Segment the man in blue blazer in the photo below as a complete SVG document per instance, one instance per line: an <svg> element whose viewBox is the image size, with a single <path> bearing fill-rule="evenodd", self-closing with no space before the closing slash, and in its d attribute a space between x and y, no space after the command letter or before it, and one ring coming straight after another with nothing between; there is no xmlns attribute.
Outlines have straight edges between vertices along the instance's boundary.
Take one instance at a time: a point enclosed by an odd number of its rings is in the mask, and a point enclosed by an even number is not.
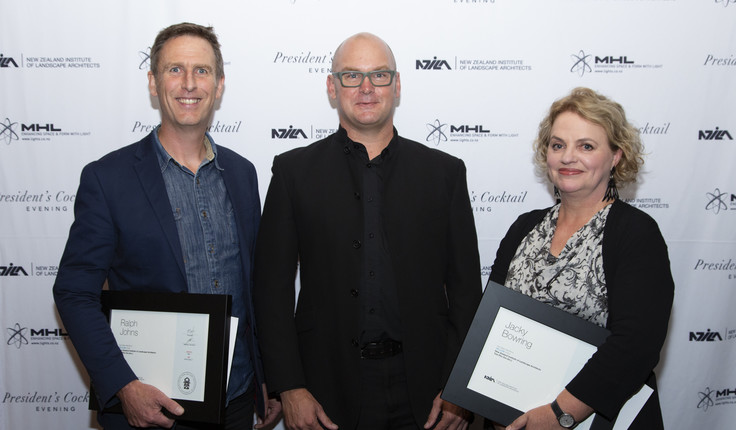
<svg viewBox="0 0 736 430"><path fill-rule="evenodd" d="M82 172L75 205L75 216L53 291L59 314L90 377L101 405L108 406L120 401L124 414L99 412L98 419L104 428L157 427L170 428L175 421L165 415L182 415L183 408L156 388L139 381L125 360L100 309L100 293L105 283L113 290L230 294L233 300L233 315L240 318L227 396L225 429L252 427L255 397L259 414L265 420L258 427L269 424L279 415L280 403L266 402L262 367L255 331L251 291L253 249L260 216L260 203L255 169L249 161L224 147L218 147L206 131L224 87L223 61L217 37L211 28L182 22L159 32L151 50L150 93L160 101L161 125L141 141L113 152L86 166ZM177 428L199 428L193 423L178 423Z"/></svg>

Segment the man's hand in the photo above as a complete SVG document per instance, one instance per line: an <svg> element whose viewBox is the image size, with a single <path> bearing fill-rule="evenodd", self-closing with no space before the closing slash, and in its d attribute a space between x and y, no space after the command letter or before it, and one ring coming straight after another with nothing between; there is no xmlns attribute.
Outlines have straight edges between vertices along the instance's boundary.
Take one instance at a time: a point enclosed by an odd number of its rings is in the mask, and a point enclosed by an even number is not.
<svg viewBox="0 0 736 430"><path fill-rule="evenodd" d="M464 430L468 429L471 413L460 407L444 400L440 398L441 390L434 400L428 419L424 426L425 429L446 430Z"/></svg>
<svg viewBox="0 0 736 430"><path fill-rule="evenodd" d="M145 384L138 380L134 380L123 387L117 394L122 404L123 412L127 419L129 424L134 427L156 427L171 428L175 421L163 415L162 408L176 416L182 415L185 409L176 402L168 397L161 391L151 385Z"/></svg>
<svg viewBox="0 0 736 430"><path fill-rule="evenodd" d="M315 398L305 388L297 388L299 389L288 390L281 393L281 399L283 407L284 421L285 426L290 430L322 430L322 426L330 430L337 430L338 426L331 421Z"/></svg>
<svg viewBox="0 0 736 430"><path fill-rule="evenodd" d="M273 398L269 399L267 390L265 384L262 384L262 389L264 398L266 401L266 409L264 417L257 416L257 423L254 427L255 429L259 429L267 427L276 422L281 414L282 407L282 403L277 399Z"/></svg>

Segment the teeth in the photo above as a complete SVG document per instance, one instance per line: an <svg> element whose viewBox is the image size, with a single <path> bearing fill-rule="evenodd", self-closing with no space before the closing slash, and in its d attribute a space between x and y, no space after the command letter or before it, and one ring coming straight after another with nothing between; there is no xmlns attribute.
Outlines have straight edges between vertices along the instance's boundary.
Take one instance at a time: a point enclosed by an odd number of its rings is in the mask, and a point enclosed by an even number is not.
<svg viewBox="0 0 736 430"><path fill-rule="evenodd" d="M198 99L188 99L180 98L182 99L178 99L181 103L186 104L194 104L198 102L200 100Z"/></svg>

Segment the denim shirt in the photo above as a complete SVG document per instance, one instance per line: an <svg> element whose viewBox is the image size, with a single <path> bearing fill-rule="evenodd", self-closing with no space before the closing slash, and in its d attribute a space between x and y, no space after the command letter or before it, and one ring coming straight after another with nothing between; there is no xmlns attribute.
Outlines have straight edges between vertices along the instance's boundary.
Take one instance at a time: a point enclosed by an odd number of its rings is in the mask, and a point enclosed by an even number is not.
<svg viewBox="0 0 736 430"><path fill-rule="evenodd" d="M179 239L184 259L188 289L189 293L216 294L228 294L232 296L232 315L239 318L238 331L227 394L227 402L244 393L252 382L254 370L247 344L245 340L246 314L243 292L247 285L243 277L237 227L232 205L221 173L222 169L217 162L217 150L209 133L205 137L206 155L196 173L181 165L166 152L159 139L157 130L155 134L156 150L178 232Z"/></svg>

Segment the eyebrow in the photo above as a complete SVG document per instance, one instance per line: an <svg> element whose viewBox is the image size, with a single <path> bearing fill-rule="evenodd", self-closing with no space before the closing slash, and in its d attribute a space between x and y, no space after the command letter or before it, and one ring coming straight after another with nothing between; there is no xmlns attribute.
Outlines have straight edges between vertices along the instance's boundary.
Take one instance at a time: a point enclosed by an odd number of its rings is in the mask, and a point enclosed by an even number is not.
<svg viewBox="0 0 736 430"><path fill-rule="evenodd" d="M377 67L370 70L368 71L370 72L374 71L387 70L393 70L387 65L382 65ZM354 67L345 67L340 71L361 71L360 68Z"/></svg>
<svg viewBox="0 0 736 430"><path fill-rule="evenodd" d="M194 69L206 69L209 71L214 70L214 67L210 65L206 64L196 64L191 67ZM173 67L185 67L184 63L178 62L173 62L165 64L162 66L167 69Z"/></svg>
<svg viewBox="0 0 736 430"><path fill-rule="evenodd" d="M574 141L575 143L592 142L598 144L599 142L592 138L588 137L584 137ZM550 138L550 142L553 140L557 140L563 142L565 142L565 140L561 138L551 134Z"/></svg>

